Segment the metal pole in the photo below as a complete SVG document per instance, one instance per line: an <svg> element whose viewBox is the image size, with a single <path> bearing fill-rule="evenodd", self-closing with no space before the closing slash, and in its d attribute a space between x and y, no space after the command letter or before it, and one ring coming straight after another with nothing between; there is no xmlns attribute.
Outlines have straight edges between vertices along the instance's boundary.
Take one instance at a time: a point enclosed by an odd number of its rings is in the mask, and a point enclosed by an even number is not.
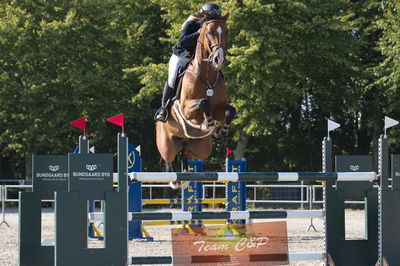
<svg viewBox="0 0 400 266"><path fill-rule="evenodd" d="M6 195L5 190L5 186L3 185L1 186L0 187L0 196L2 204L2 223L1 221L0 226L4 224L8 227L10 227L8 223L6 222L5 217L5 197Z"/></svg>
<svg viewBox="0 0 400 266"><path fill-rule="evenodd" d="M213 199L217 198L216 197L216 189L215 184L216 184L214 181L213 186ZM212 204L213 208L214 210L216 206L216 204L215 203Z"/></svg>
<svg viewBox="0 0 400 266"><path fill-rule="evenodd" d="M253 187L254 191L254 199L256 202L257 198L256 191L256 187ZM256 203L253 205L256 206Z"/></svg>
<svg viewBox="0 0 400 266"><path fill-rule="evenodd" d="M304 200L303 193L303 188L302 186L300 192L301 190L301 208L303 211L304 207L303 200ZM304 185L304 181L301 181L301 185Z"/></svg>
<svg viewBox="0 0 400 266"><path fill-rule="evenodd" d="M309 204L309 210L312 210L312 187L310 184L307 188L307 197ZM317 231L314 225L313 224L313 218L310 219L310 224L307 231L308 233L312 227L315 233Z"/></svg>

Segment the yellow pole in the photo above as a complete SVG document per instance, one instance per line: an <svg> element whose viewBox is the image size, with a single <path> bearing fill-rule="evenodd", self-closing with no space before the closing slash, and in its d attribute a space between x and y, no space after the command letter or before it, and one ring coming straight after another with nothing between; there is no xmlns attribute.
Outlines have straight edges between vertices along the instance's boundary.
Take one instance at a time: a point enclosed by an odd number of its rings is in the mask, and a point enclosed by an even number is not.
<svg viewBox="0 0 400 266"><path fill-rule="evenodd" d="M208 224L226 224L226 220L182 220L180 221L143 221L143 225L148 226L171 225L189 225Z"/></svg>
<svg viewBox="0 0 400 266"><path fill-rule="evenodd" d="M150 234L149 234L145 228L141 225L140 227L140 231L145 234L146 239L147 238L151 238Z"/></svg>
<svg viewBox="0 0 400 266"><path fill-rule="evenodd" d="M203 204L216 203L226 203L226 199L224 198L218 198L214 199L185 199L187 200L181 199L143 199L143 204L190 204L195 204L199 203Z"/></svg>
<svg viewBox="0 0 400 266"><path fill-rule="evenodd" d="M96 237L103 237L102 233L98 230L96 226L95 226L93 223L92 228L96 235Z"/></svg>

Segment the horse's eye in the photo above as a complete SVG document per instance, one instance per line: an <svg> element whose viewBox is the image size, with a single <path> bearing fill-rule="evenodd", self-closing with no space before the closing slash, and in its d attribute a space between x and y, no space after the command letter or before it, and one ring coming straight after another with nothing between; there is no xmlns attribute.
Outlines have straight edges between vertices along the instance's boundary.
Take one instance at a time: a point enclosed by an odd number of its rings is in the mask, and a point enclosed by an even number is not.
<svg viewBox="0 0 400 266"><path fill-rule="evenodd" d="M212 35L211 31L207 31L206 34L210 36Z"/></svg>

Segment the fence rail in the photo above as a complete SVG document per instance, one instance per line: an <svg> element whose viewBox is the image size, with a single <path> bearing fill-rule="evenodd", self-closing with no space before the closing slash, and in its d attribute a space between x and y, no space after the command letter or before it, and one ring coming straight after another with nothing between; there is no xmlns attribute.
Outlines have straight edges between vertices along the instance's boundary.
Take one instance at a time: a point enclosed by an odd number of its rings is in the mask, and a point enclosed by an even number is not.
<svg viewBox="0 0 400 266"><path fill-rule="evenodd" d="M246 202L249 203L266 203L289 204L322 204L323 202L322 195L323 185L310 185L288 184L284 185L272 184L267 185L261 184L249 184L245 186L247 187L247 195L253 195L250 197L248 196ZM265 199L265 195L260 196L261 194L260 189L297 189L301 198L297 199L289 199L282 194L279 199ZM18 202L18 198L14 198L10 197L10 190L15 189L19 191L26 189L32 189L32 185L0 185L0 191L4 191L0 195L0 201L2 204L12 202ZM225 188L224 184L212 184L203 184L203 198L211 199L216 197L216 188ZM141 189L149 191L149 197L145 199L154 199L154 188L168 188L169 184L143 184ZM346 201L346 203L355 204L363 204L365 201L360 200L356 201ZM207 193L214 195L211 197L206 197Z"/></svg>
<svg viewBox="0 0 400 266"><path fill-rule="evenodd" d="M306 209L321 208L323 203L323 185L285 184L270 184L266 185L262 184L246 184L247 191L247 195L252 195L252 197L248 197L246 201L248 203L258 204L262 203L275 204L299 204L299 209ZM2 220L1 224L5 223L8 225L5 220L5 204L8 203L18 202L19 199L10 197L9 191L17 189L18 192L27 189L32 190L32 185L21 184L19 185L0 185L0 197ZM260 194L266 192L259 192L263 189L267 189L270 191L274 189L285 189L298 190L300 196L296 199L291 198L287 198L282 194L280 199L265 199L265 195L259 199ZM203 199L216 199L216 189L225 189L226 185L215 183L207 183L203 185ZM149 190L149 199L154 199L153 195L154 189L161 188L168 188L169 184L142 184L143 191ZM353 201L346 201L347 204L365 204L365 201L361 200L357 200ZM208 191L213 197L206 197ZM53 200L46 200L47 202L51 202ZM215 206L215 203L210 203L214 206Z"/></svg>

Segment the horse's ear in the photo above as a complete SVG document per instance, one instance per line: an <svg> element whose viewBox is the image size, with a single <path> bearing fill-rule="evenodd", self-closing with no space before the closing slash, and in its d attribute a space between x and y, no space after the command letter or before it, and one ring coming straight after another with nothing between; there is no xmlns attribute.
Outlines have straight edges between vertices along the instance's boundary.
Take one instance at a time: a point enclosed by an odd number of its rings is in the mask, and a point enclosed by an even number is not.
<svg viewBox="0 0 400 266"><path fill-rule="evenodd" d="M227 20L229 17L229 12L227 12L223 17L222 15L222 19L226 21L227 21Z"/></svg>

